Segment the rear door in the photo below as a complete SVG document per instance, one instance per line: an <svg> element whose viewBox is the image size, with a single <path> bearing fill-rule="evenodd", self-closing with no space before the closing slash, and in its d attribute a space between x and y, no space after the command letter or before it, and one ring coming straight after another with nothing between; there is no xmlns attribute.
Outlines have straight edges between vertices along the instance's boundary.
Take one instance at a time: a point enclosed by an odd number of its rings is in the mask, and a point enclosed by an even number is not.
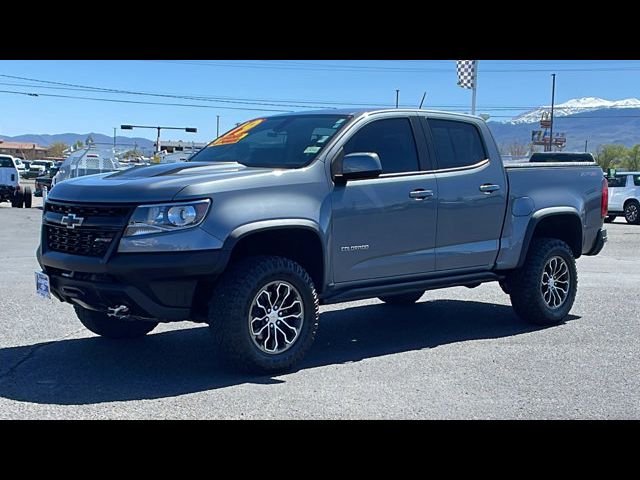
<svg viewBox="0 0 640 480"><path fill-rule="evenodd" d="M344 145L344 153L375 152L380 156L383 172L379 178L348 181L346 185L335 185L332 195L332 230L331 255L335 283L406 276L433 272L435 267L435 235L437 187L434 174L424 171L426 151L424 139L418 117L407 115L370 121L353 134Z"/></svg>
<svg viewBox="0 0 640 480"><path fill-rule="evenodd" d="M500 237L505 213L507 188L504 170L500 160L491 159L481 133L477 126L471 122L430 118L424 123L428 140L435 152L437 167L435 174L438 187L438 212L436 242L436 271L466 269L491 269L498 254Z"/></svg>
<svg viewBox="0 0 640 480"><path fill-rule="evenodd" d="M609 196L609 200L608 211L622 212L623 210L624 201L628 198L631 187L627 186L629 182L633 187L633 178L629 175L617 175L612 178L608 178Z"/></svg>

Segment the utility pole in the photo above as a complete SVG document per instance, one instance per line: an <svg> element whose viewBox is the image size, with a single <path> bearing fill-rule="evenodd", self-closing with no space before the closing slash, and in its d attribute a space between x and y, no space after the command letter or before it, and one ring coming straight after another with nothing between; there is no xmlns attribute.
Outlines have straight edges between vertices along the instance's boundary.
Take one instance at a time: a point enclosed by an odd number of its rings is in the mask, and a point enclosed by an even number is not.
<svg viewBox="0 0 640 480"><path fill-rule="evenodd" d="M588 149L588 140L585 140L585 153L587 153Z"/></svg>
<svg viewBox="0 0 640 480"><path fill-rule="evenodd" d="M219 136L220 117L219 115L216 115L216 138L220 137Z"/></svg>
<svg viewBox="0 0 640 480"><path fill-rule="evenodd" d="M113 137L113 146L114 152L115 154L116 144L116 127L113 127L114 134Z"/></svg>
<svg viewBox="0 0 640 480"><path fill-rule="evenodd" d="M550 127L550 134L549 151L551 152L553 149L553 132L554 112L555 90L555 85L556 73L552 74L552 95L551 104Z"/></svg>
<svg viewBox="0 0 640 480"><path fill-rule="evenodd" d="M396 110L399 106L399 89L396 89Z"/></svg>
<svg viewBox="0 0 640 480"><path fill-rule="evenodd" d="M157 127L157 135L156 148L156 152L159 154L161 150L160 143L160 136L161 128L159 127Z"/></svg>

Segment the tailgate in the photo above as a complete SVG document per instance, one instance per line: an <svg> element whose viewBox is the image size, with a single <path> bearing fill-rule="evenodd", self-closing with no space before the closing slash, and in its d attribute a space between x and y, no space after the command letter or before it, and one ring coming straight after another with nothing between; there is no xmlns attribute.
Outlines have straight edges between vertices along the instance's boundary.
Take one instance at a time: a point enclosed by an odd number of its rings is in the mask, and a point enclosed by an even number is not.
<svg viewBox="0 0 640 480"><path fill-rule="evenodd" d="M18 173L16 169L12 168L0 168L0 185L9 186L14 186L14 187L18 185Z"/></svg>

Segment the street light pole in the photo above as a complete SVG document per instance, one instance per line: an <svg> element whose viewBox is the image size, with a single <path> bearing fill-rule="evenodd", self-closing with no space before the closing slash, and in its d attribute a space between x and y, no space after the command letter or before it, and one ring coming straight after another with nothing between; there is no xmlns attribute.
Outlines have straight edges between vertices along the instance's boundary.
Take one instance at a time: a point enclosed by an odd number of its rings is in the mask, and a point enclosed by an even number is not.
<svg viewBox="0 0 640 480"><path fill-rule="evenodd" d="M189 133L197 133L197 128L191 127L177 127L155 126L129 125L121 125L120 129L127 130L133 130L134 128L157 129L156 152L158 154L161 150L160 139L160 135L161 129L181 130L185 131Z"/></svg>
<svg viewBox="0 0 640 480"><path fill-rule="evenodd" d="M549 150L551 153L553 146L553 133L554 111L555 89L555 85L556 73L552 74L552 95L551 104L550 127L550 137Z"/></svg>
<svg viewBox="0 0 640 480"><path fill-rule="evenodd" d="M220 137L219 136L220 117L219 115L216 115L217 119L216 120L216 138Z"/></svg>

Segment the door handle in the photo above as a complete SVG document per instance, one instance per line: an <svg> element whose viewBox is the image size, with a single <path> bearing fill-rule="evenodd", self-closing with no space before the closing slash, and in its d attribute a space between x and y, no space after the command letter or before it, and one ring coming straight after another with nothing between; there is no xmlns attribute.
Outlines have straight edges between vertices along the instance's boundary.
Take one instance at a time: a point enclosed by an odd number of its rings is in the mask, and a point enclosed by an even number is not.
<svg viewBox="0 0 640 480"><path fill-rule="evenodd" d="M500 186L499 185L491 184L484 184L479 187L479 190L485 193L491 193L500 190Z"/></svg>
<svg viewBox="0 0 640 480"><path fill-rule="evenodd" d="M433 197L434 194L432 190L416 189L418 190L411 191L409 194L410 197L414 199L421 200L428 198Z"/></svg>

